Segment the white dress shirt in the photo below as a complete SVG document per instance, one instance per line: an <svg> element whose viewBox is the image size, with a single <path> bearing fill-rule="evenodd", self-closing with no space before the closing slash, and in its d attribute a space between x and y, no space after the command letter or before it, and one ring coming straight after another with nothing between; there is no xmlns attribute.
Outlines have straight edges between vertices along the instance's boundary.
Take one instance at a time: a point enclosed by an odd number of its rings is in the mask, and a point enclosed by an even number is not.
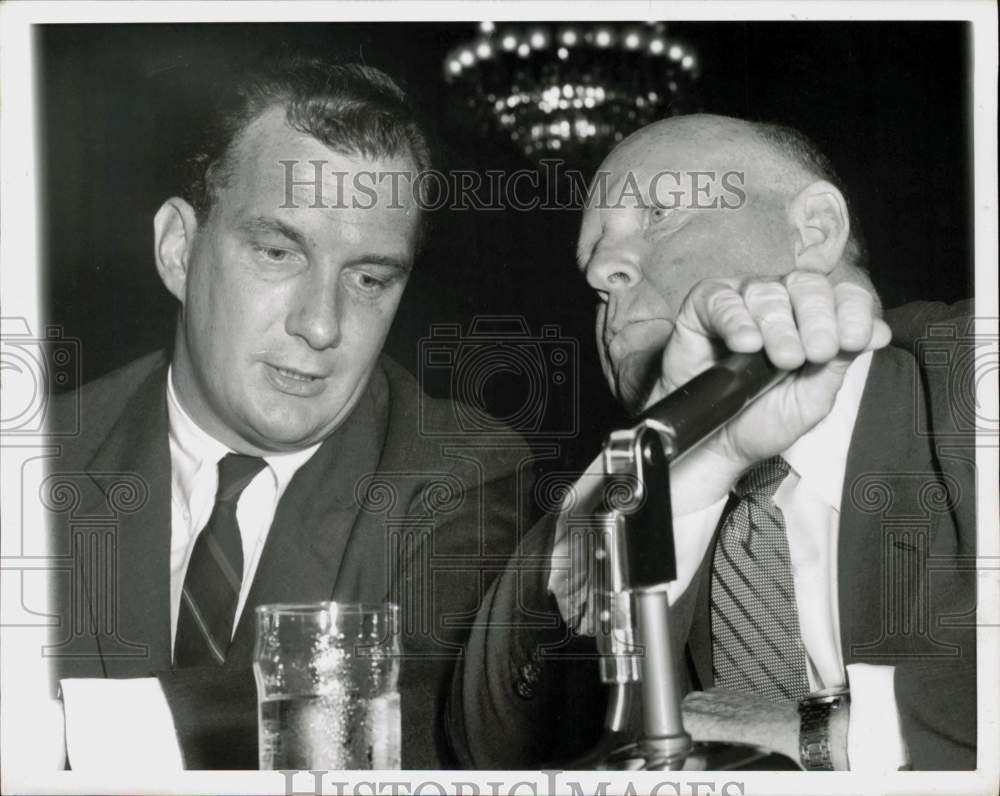
<svg viewBox="0 0 1000 796"><path fill-rule="evenodd" d="M74 678L61 680L65 717L66 747L71 767L75 770L107 770L108 766L148 771L180 770L183 765L170 710L157 678L153 677L118 680ZM173 389L172 368L167 377L167 397L171 467L170 606L171 646L174 640L185 574L198 534L203 530L213 510L218 483L217 463L231 450L203 430L185 411ZM296 472L320 448L319 443L301 451L263 456L267 466L246 486L236 506L244 556L243 578L233 626L234 630L242 614L279 500Z"/></svg>
<svg viewBox="0 0 1000 796"><path fill-rule="evenodd" d="M213 511L218 482L218 462L232 451L198 426L181 405L173 388L172 379L168 377L168 407L172 479L171 500L170 592L171 596L171 640L175 638L182 590L188 563L199 533L206 525ZM233 633L242 613L278 503L294 474L320 448L317 444L303 450L284 454L274 454L263 457L267 464L243 491L237 504L237 519L241 535L244 561L243 578L233 626Z"/></svg>

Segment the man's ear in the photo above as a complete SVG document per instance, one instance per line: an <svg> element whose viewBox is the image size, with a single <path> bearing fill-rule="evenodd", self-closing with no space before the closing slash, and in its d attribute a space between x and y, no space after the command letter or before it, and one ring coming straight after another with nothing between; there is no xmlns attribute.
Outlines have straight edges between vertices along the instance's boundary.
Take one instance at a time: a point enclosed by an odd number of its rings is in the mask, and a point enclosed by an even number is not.
<svg viewBox="0 0 1000 796"><path fill-rule="evenodd" d="M195 211L188 202L178 197L172 197L163 203L154 218L155 257L159 274L166 288L183 304L185 300L185 289L191 252L198 227Z"/></svg>
<svg viewBox="0 0 1000 796"><path fill-rule="evenodd" d="M812 183L802 190L792 201L788 211L789 220L795 232L795 261L797 269L829 274L840 262L849 237L850 225L846 203L840 191L829 182L821 180Z"/></svg>

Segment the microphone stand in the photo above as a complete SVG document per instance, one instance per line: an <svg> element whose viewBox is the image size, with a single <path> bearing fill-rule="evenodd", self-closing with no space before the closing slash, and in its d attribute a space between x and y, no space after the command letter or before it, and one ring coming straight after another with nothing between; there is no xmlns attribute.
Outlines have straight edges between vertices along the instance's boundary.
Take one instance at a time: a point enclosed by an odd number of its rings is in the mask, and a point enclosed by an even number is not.
<svg viewBox="0 0 1000 796"><path fill-rule="evenodd" d="M611 688L602 738L593 750L565 768L616 770L797 770L799 765L785 756L757 746L721 743L693 743L683 724L666 586L677 577L670 497L670 463L739 413L745 406L788 374L773 367L763 354L733 354L675 391L642 415L634 427L609 433L603 450L604 486L600 504L592 508L601 530L594 550L598 628L601 680Z"/></svg>

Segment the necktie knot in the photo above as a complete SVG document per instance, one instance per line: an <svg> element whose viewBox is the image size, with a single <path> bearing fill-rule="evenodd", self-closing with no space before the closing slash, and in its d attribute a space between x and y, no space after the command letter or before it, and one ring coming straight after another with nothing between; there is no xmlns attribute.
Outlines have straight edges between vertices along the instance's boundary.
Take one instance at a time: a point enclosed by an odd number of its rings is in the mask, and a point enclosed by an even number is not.
<svg viewBox="0 0 1000 796"><path fill-rule="evenodd" d="M238 500L242 492L254 478L267 465L262 458L233 453L229 453L218 462L218 489L216 495L216 503L226 503Z"/></svg>
<svg viewBox="0 0 1000 796"><path fill-rule="evenodd" d="M738 498L759 498L769 501L773 498L779 486L788 474L790 469L788 464L781 456L775 456L760 462L747 471L732 490Z"/></svg>

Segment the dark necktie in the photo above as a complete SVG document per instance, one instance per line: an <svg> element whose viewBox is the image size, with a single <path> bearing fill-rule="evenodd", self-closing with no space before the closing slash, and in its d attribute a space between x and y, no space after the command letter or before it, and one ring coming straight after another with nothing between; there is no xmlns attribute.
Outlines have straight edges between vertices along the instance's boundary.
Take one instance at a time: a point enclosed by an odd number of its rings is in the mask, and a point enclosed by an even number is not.
<svg viewBox="0 0 1000 796"><path fill-rule="evenodd" d="M218 487L214 507L208 522L196 541L186 572L180 606L174 650L174 662L177 667L223 664L230 642L242 583L243 561L242 541L236 515L237 503L242 492L265 465L264 459L229 453L218 463Z"/></svg>
<svg viewBox="0 0 1000 796"><path fill-rule="evenodd" d="M713 666L716 686L755 693L776 700L797 699L809 692L805 657L800 634L784 517L772 498L790 469L781 457L774 457L757 464L736 485L734 492L738 500L724 521L720 531L713 563L711 590L711 620L713 647Z"/></svg>

